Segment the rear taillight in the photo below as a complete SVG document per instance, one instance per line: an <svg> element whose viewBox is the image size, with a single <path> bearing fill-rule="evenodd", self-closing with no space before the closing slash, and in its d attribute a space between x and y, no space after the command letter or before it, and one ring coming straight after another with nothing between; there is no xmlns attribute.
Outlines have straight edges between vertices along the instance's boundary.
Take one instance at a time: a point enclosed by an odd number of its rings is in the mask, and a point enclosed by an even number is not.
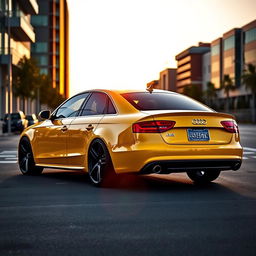
<svg viewBox="0 0 256 256"><path fill-rule="evenodd" d="M169 130L173 128L176 122L174 121L160 121L156 120L158 121L147 121L135 123L132 125L132 129L134 133L161 133Z"/></svg>
<svg viewBox="0 0 256 256"><path fill-rule="evenodd" d="M225 130L231 133L239 133L239 131L237 123L234 121L221 121L221 123Z"/></svg>

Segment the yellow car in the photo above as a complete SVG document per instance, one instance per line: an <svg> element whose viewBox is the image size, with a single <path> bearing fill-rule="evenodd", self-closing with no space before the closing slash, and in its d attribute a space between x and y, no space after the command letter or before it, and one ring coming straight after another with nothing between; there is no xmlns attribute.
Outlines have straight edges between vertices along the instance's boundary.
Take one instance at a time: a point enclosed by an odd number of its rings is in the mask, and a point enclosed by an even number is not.
<svg viewBox="0 0 256 256"><path fill-rule="evenodd" d="M88 173L91 181L94 185L103 186L115 181L117 174L125 173L148 174L156 173L161 174L180 172L186 172L191 179L196 182L209 182L215 180L223 170L237 170L241 167L243 149L240 144L239 130L233 116L222 113L218 113L206 106L188 97L177 93L159 90L150 91L136 90L125 91L107 90L90 90L76 95L67 100L52 113L48 110L40 112L40 117L43 121L28 128L21 134L18 151L20 171L24 174L40 174L44 168L55 168L77 170L82 170Z"/></svg>

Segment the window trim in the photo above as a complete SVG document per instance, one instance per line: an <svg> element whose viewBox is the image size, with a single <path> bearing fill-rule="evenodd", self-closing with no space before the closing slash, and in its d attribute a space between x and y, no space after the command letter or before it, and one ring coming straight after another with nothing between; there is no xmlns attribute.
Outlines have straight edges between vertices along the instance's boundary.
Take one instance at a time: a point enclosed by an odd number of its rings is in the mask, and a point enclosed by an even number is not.
<svg viewBox="0 0 256 256"><path fill-rule="evenodd" d="M76 116L79 117L86 117L91 116L108 115L118 115L118 112L115 104L111 97L106 92L102 91L89 91L86 93L90 93L90 94L84 102L81 107L78 115ZM101 114L87 115L81 115L81 113L86 104L93 94L94 93L101 93L106 95L107 99L107 108L106 108L108 111L108 107L109 101L111 101L116 113L114 114L112 114L106 113L106 110L103 111L105 112Z"/></svg>
<svg viewBox="0 0 256 256"><path fill-rule="evenodd" d="M50 120L61 120L65 118L57 118L56 115L57 111L68 101L74 98L75 97L79 96L80 95L89 93L88 94L88 95L84 100L81 106L77 112L76 116L70 117L64 117L67 118L73 118L77 117L81 110L81 108L83 105L86 100L87 102L88 97L90 96L90 92L84 92L77 94L73 96L72 97L67 99L53 111L51 115Z"/></svg>

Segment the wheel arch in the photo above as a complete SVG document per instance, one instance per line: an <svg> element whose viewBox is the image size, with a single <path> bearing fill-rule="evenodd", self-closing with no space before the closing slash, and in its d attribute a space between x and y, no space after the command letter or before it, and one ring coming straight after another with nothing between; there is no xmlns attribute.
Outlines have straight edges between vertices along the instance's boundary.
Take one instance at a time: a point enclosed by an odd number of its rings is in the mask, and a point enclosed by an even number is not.
<svg viewBox="0 0 256 256"><path fill-rule="evenodd" d="M97 136L92 139L88 145L87 149L86 160L85 167L86 165L86 169L87 173L89 168L88 166L88 162L89 152L91 146L94 141L99 140L103 143L107 150L110 158L110 160L114 167L114 165L112 155L111 144L106 142L107 141L103 138L99 136ZM115 167L114 170L115 172Z"/></svg>

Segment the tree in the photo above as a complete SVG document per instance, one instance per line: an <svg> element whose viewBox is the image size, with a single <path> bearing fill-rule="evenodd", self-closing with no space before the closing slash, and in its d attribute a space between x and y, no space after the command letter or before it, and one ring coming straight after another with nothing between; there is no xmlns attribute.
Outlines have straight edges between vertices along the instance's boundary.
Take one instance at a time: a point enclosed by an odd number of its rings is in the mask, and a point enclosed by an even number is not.
<svg viewBox="0 0 256 256"><path fill-rule="evenodd" d="M233 81L230 77L229 74L224 74L223 80L221 86L221 87L224 91L226 95L227 99L226 104L226 111L229 112L230 108L230 91L235 90L234 82Z"/></svg>
<svg viewBox="0 0 256 256"><path fill-rule="evenodd" d="M252 64L247 64L247 67L242 77L243 83L245 84L246 88L247 89L251 90L252 94L252 102L251 106L252 110L252 121L255 122L256 122L256 112L255 108L256 94L256 67Z"/></svg>
<svg viewBox="0 0 256 256"><path fill-rule="evenodd" d="M208 103L211 107L213 104L214 99L218 96L217 95L216 91L215 86L212 82L208 81L207 84L207 88L204 93L204 96L205 94L207 105Z"/></svg>
<svg viewBox="0 0 256 256"><path fill-rule="evenodd" d="M14 94L22 98L23 100L23 107L24 105L25 99L33 99L37 98L39 92L39 100L41 104L45 104L49 107L53 109L57 107L57 106L66 99L60 95L57 89L52 87L52 81L49 75L40 74L40 71L37 65L37 62L33 59L29 59L24 56L18 63L18 68L15 69L14 76L13 87L14 85Z"/></svg>
<svg viewBox="0 0 256 256"><path fill-rule="evenodd" d="M39 85L39 79L40 75L39 73L39 69L37 66L36 61L32 59L28 59L28 58L24 56L19 62L16 69L14 70L13 79L14 94L17 96L21 97L23 100L23 105L25 101L25 99L29 98L34 99L36 96L37 89Z"/></svg>
<svg viewBox="0 0 256 256"><path fill-rule="evenodd" d="M199 86L195 84L191 84L186 86L185 86L183 90L183 94L184 94L190 97L199 101L202 101L202 91L200 87L201 86Z"/></svg>
<svg viewBox="0 0 256 256"><path fill-rule="evenodd" d="M61 96L56 88L52 88L52 83L51 78L47 75L41 75L40 84L40 103L43 104L47 105L51 108L54 109L64 101L65 99L62 95Z"/></svg>

